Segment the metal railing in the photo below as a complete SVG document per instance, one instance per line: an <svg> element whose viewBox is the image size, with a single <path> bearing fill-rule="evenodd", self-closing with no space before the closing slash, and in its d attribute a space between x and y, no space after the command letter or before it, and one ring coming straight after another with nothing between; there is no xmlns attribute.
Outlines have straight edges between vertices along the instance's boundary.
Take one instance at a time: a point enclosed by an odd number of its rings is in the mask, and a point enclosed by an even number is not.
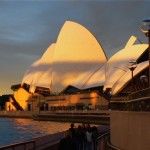
<svg viewBox="0 0 150 150"><path fill-rule="evenodd" d="M111 150L124 150L122 149L121 149L111 144L109 143L111 142L107 142L107 144L110 149Z"/></svg>
<svg viewBox="0 0 150 150"><path fill-rule="evenodd" d="M123 150L115 146L110 143L110 133L111 132L107 131L101 135L96 139L95 144L95 149L93 150Z"/></svg>
<svg viewBox="0 0 150 150"><path fill-rule="evenodd" d="M29 141L21 142L13 144L11 144L6 146L2 146L1 145L0 150L8 150L6 149L11 150L20 150L18 149L23 150L35 150L35 140L31 140Z"/></svg>
<svg viewBox="0 0 150 150"><path fill-rule="evenodd" d="M112 110L128 111L145 111L149 112L150 110L150 96L148 97L143 97L139 98L126 101L118 101L118 102L116 101L112 101L110 102L110 106Z"/></svg>
<svg viewBox="0 0 150 150"><path fill-rule="evenodd" d="M140 90L130 94L129 96L129 100L136 99L144 97L150 97L150 88L145 88L147 89Z"/></svg>
<svg viewBox="0 0 150 150"><path fill-rule="evenodd" d="M107 142L110 138L110 132L107 132L106 130L106 132L102 134L96 139L95 144L95 150L107 150Z"/></svg>

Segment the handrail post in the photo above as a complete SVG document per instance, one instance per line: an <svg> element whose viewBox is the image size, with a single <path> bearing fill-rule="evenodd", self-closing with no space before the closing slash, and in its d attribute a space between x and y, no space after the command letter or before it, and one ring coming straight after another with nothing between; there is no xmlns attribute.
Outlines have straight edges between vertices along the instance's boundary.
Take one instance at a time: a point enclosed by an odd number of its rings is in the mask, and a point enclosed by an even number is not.
<svg viewBox="0 0 150 150"><path fill-rule="evenodd" d="M33 149L35 150L35 140L34 142L33 145L34 143L34 148Z"/></svg>
<svg viewBox="0 0 150 150"><path fill-rule="evenodd" d="M26 150L26 143L24 143L24 150Z"/></svg>
<svg viewBox="0 0 150 150"><path fill-rule="evenodd" d="M35 150L35 140L29 140L31 141L27 141L13 144L5 146L2 146L1 145L0 150L8 149L9 148L13 150L15 150L16 147L22 145L23 148L24 146L24 150L26 150L27 146L27 144L32 143L33 143L33 148L31 149ZM32 145L31 144L31 146L32 146Z"/></svg>

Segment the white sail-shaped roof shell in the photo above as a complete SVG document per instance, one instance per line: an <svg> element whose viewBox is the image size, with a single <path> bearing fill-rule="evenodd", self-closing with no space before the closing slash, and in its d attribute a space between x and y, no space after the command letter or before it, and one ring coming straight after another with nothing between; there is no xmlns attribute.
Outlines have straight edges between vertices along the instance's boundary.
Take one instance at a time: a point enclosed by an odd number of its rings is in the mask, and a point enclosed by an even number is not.
<svg viewBox="0 0 150 150"><path fill-rule="evenodd" d="M32 82L34 73L37 71L37 67L38 67L40 63L40 59L36 61L35 61L25 73L23 79L22 80L22 84L25 83L30 85Z"/></svg>
<svg viewBox="0 0 150 150"><path fill-rule="evenodd" d="M111 94L114 95L115 95L123 89L124 86L125 88L125 84L126 86L131 79L131 71L128 69L126 73L114 84L111 90ZM136 76L138 74L143 70L149 66L149 61L144 61L146 62L143 62L137 65L137 67L134 71L133 76Z"/></svg>
<svg viewBox="0 0 150 150"><path fill-rule="evenodd" d="M127 48L134 45L134 44L137 39L138 38L132 35L127 42L125 46L125 48Z"/></svg>
<svg viewBox="0 0 150 150"><path fill-rule="evenodd" d="M53 57L55 48L55 44L51 44L53 45L50 45L46 51L40 59L32 65L31 66L26 72L22 81L22 83L26 83L30 85L30 91L33 92L35 91L37 85L38 86L43 87L50 88L50 84L52 79L51 78L51 72L50 70L52 69ZM45 77L47 74L47 78Z"/></svg>
<svg viewBox="0 0 150 150"><path fill-rule="evenodd" d="M79 89L87 89L89 88L103 86L104 84L106 79L105 76L105 63L102 67L94 68L90 70L84 74L82 75L71 84L73 86Z"/></svg>
<svg viewBox="0 0 150 150"><path fill-rule="evenodd" d="M87 89L89 88L102 86L104 85L106 78L105 71L106 73L106 67L108 66L106 62L105 66L104 64L103 67L94 68L85 73L75 80L71 85L79 89ZM133 46L133 45L137 39L135 36L131 36L127 43L125 47L127 49L129 47Z"/></svg>
<svg viewBox="0 0 150 150"><path fill-rule="evenodd" d="M52 70L53 60L54 56L53 58L55 51L55 44L54 44L50 45L50 46L43 55L40 60L40 63L37 69L36 74L35 72L33 79L34 77L32 84L31 83L31 88L34 87L38 86L41 87L50 88L52 81Z"/></svg>
<svg viewBox="0 0 150 150"><path fill-rule="evenodd" d="M34 92L37 86L49 88L52 93L59 93L69 85L75 80L83 74L94 68L100 68L106 63L107 59L104 52L102 48L94 36L85 28L79 24L74 22L68 21L63 25L63 26L58 37L57 41L55 46L53 45L49 47L40 60L39 60L37 65L33 67L33 64L27 71L23 79L22 83L26 83L30 85L30 92ZM30 80L26 79L30 78Z"/></svg>
<svg viewBox="0 0 150 150"><path fill-rule="evenodd" d="M121 50L110 58L108 62L105 54L101 46L93 35L85 28L79 24L71 21L67 21L63 26L59 34L56 44L52 44L46 51L40 59L31 65L29 69L26 72L23 78L22 83L30 84L30 92L35 92L36 87L42 87L49 88L52 93L59 93L63 91L67 86L71 85L79 89L86 89L95 87L104 86L104 92L108 88L112 88L112 94L116 94L124 85L122 81L124 81L123 79L129 71L128 66L128 62L132 59L137 60L143 53L147 49L148 45L144 44L133 45L136 39L137 38L132 36L126 45L124 49Z"/></svg>
<svg viewBox="0 0 150 150"><path fill-rule="evenodd" d="M60 92L69 85L75 80L83 74L93 68L101 67L105 63L106 63L107 59L102 48L94 36L85 28L79 24L73 22L67 21L63 26L58 37L57 42L55 49L55 52L53 66L53 81L52 88L51 90L55 92Z"/></svg>
<svg viewBox="0 0 150 150"><path fill-rule="evenodd" d="M128 68L129 60L133 59L136 60L140 57L143 52L147 49L148 45L146 44L138 44L136 45L125 47L125 49L120 50L120 51L111 57L108 62L106 68L106 81L104 85L104 90L103 88L104 92L107 88L112 88L113 86L117 81L118 80L128 71Z"/></svg>

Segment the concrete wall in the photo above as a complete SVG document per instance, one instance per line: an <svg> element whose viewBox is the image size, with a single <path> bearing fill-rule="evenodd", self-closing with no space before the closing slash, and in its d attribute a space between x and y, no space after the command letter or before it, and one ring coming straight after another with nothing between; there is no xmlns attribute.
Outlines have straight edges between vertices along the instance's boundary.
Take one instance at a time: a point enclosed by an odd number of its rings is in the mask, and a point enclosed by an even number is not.
<svg viewBox="0 0 150 150"><path fill-rule="evenodd" d="M83 93L68 95L62 95L45 97L36 93L33 94L28 92L25 89L21 88L17 89L19 90L14 91L14 97L16 100L20 105L23 109L25 111L29 110L28 109L28 104L29 104L32 111L38 112L39 110L39 104L42 105L45 103L48 104L49 109L50 111L50 107L55 106L74 106L77 104L81 104L81 103L85 105L85 106L89 106L94 109L96 108L103 109L107 109L108 105L108 100L107 100L103 97L99 96L96 92L87 93ZM10 98L9 102L6 105L6 110L15 110L15 107L13 107L13 100Z"/></svg>
<svg viewBox="0 0 150 150"><path fill-rule="evenodd" d="M150 150L150 112L142 112L116 111L111 111L110 116L110 120L111 138L111 143L115 146L116 146L124 150Z"/></svg>
<svg viewBox="0 0 150 150"><path fill-rule="evenodd" d="M36 141L35 142L36 150L42 150L48 148L50 149L48 150L52 150L55 148L52 149L53 145L58 145L56 147L58 148L59 143L62 138L64 138L64 132L58 132L60 133L50 134L52 135L47 135L40 137L39 137L32 139Z"/></svg>
<svg viewBox="0 0 150 150"><path fill-rule="evenodd" d="M20 88L16 91L14 91L14 97L20 105L24 110L28 110L27 109L26 101L31 97L30 94L31 93L29 93L25 90L22 88ZM13 101L12 99L11 101Z"/></svg>
<svg viewBox="0 0 150 150"><path fill-rule="evenodd" d="M18 90L14 91L13 96L14 94L14 97L19 104L23 109L23 110L27 111L28 109L28 104L32 105L31 106L31 110L32 109L35 111L39 111L39 102L40 98L42 101L44 98L44 96L37 94L39 93L35 93L33 94L28 92L23 88L19 88ZM10 110L15 110L15 108L12 103L13 103L13 101L10 96L9 104L8 105L9 105L11 109ZM6 104L6 110L9 110L9 109L7 105Z"/></svg>
<svg viewBox="0 0 150 150"><path fill-rule="evenodd" d="M32 118L33 112L31 111L0 111L0 117L10 117L14 118L12 117L17 118L17 117L20 118Z"/></svg>
<svg viewBox="0 0 150 150"><path fill-rule="evenodd" d="M45 99L46 103L48 103L50 107L51 106L60 106L75 105L77 103L82 103L88 106L88 104L90 104L94 107L96 105L107 106L108 104L108 100L107 100L104 98L98 95L97 93L93 92L91 93L78 94L66 95L54 96L50 96L46 98Z"/></svg>

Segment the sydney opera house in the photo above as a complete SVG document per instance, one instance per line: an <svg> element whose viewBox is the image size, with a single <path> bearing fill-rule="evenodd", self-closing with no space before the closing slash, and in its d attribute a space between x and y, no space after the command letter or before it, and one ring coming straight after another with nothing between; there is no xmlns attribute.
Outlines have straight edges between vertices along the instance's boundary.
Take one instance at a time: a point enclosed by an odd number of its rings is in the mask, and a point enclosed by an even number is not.
<svg viewBox="0 0 150 150"><path fill-rule="evenodd" d="M11 107L15 110L30 110L35 111L39 109L54 110L67 109L65 110L77 109L81 110L86 109L109 109L109 101L114 99L125 100L129 94L148 86L147 75L148 77L148 45L139 43L137 38L133 36L130 38L124 48L119 51L110 58L108 59L104 50L92 33L80 24L70 21L66 21L61 29L56 42L51 44L46 50L39 60L35 61L26 71L20 84L12 85L11 89L15 92L14 93L10 100ZM133 70L129 67L129 63L132 59L137 64Z"/></svg>
<svg viewBox="0 0 150 150"><path fill-rule="evenodd" d="M12 85L13 95L11 95L8 103L6 103L6 110L21 110L38 113L43 110L46 111L56 111L64 112L76 110L82 111L93 110L99 112L105 110L110 113L110 127L111 143L116 146L126 150L149 150L150 146L149 142L150 134L149 126L150 122L150 116L148 111L150 111L149 90L149 71L148 44L142 44L136 37L132 36L129 39L124 48L119 51L110 58L108 59L103 48L92 34L91 32L81 25L75 22L67 21L63 26L59 34L56 42L51 44L44 53L39 60L35 61L26 71L20 84Z"/></svg>

